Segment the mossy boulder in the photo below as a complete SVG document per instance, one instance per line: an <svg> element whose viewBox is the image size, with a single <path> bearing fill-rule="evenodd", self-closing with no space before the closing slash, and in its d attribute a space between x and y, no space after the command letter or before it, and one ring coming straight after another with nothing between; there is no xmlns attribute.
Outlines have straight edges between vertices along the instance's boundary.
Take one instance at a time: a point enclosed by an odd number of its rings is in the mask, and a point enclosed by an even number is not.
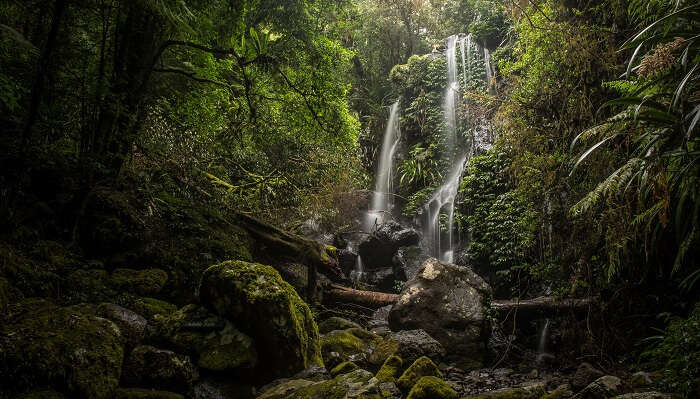
<svg viewBox="0 0 700 399"><path fill-rule="evenodd" d="M382 399L378 387L378 382L369 371L358 369L348 373L341 374L330 380L319 382L314 382L309 380L299 379L284 381L283 383L275 385L261 394L257 399L285 399L289 398L302 399L343 399L347 398L364 399Z"/></svg>
<svg viewBox="0 0 700 399"><path fill-rule="evenodd" d="M215 371L235 370L239 371L252 370L257 362L257 353L252 339L235 328L232 323L210 312L206 308L195 305L188 305L177 311L170 316L163 319L158 335L171 346L193 357L200 368Z"/></svg>
<svg viewBox="0 0 700 399"><path fill-rule="evenodd" d="M362 328L360 325L352 321L339 317L332 317L318 323L319 332L322 334L328 333L334 330L342 330L352 328Z"/></svg>
<svg viewBox="0 0 700 399"><path fill-rule="evenodd" d="M378 366L384 363L387 358L394 354L402 358L405 364L410 364L414 362L421 356L426 356L438 362L442 360L445 355L445 350L442 345L433 338L425 331L420 330L407 330L391 333L380 342L370 356L369 361L372 365Z"/></svg>
<svg viewBox="0 0 700 399"><path fill-rule="evenodd" d="M137 388L121 388L116 391L116 399L183 399L185 398L181 395L173 392L161 391Z"/></svg>
<svg viewBox="0 0 700 399"><path fill-rule="evenodd" d="M67 397L61 393L51 390L39 390L37 391L32 391L24 393L16 397L16 399L64 399Z"/></svg>
<svg viewBox="0 0 700 399"><path fill-rule="evenodd" d="M198 373L188 356L178 354L168 350L159 349L151 346L143 345L135 348L129 355L123 369L123 381L128 386L171 390L179 392L187 392L199 377Z"/></svg>
<svg viewBox="0 0 700 399"><path fill-rule="evenodd" d="M256 375L262 381L288 376L315 365L323 365L318 329L309 308L289 284L270 266L242 261L228 261L210 267L204 273L200 287L201 302L214 313L229 320L244 333L254 338L259 361Z"/></svg>
<svg viewBox="0 0 700 399"><path fill-rule="evenodd" d="M394 382L399 375L403 362L399 356L393 355L386 360L378 372L377 371L376 378L381 382Z"/></svg>
<svg viewBox="0 0 700 399"><path fill-rule="evenodd" d="M408 399L457 399L458 395L454 389L448 384L439 378L434 376L426 376L419 379L412 388L407 398Z"/></svg>
<svg viewBox="0 0 700 399"><path fill-rule="evenodd" d="M68 275L65 281L66 286L70 287L70 291L65 293L65 297L68 302L75 304L85 302L97 302L108 301L117 294L112 288L108 286L108 274L105 270L99 269L80 269L74 271Z"/></svg>
<svg viewBox="0 0 700 399"><path fill-rule="evenodd" d="M410 392L414 385L423 377L429 376L442 377L442 374L436 365L430 358L423 356L415 361L412 365L408 367L397 381L397 385L402 392L406 393Z"/></svg>
<svg viewBox="0 0 700 399"><path fill-rule="evenodd" d="M168 279L168 275L165 271L158 269L151 269L139 270L119 268L113 271L109 280L110 285L122 292L126 292L143 296L148 296L158 294L164 287Z"/></svg>
<svg viewBox="0 0 700 399"><path fill-rule="evenodd" d="M121 305L126 307L145 317L149 320L155 320L159 316L168 316L174 313L178 310L176 305L159 299L147 297L131 297L128 302Z"/></svg>
<svg viewBox="0 0 700 399"><path fill-rule="evenodd" d="M0 329L0 385L11 386L18 388L34 386L38 384L61 386L75 396L91 398L112 398L119 381L124 351L123 347L124 341L118 328L113 322L93 315L75 307L60 307L43 300L27 300L22 303L22 311Z"/></svg>
<svg viewBox="0 0 700 399"><path fill-rule="evenodd" d="M343 362L333 368L330 372L331 376L335 377L336 376L341 374L345 374L353 371L359 368L355 363L351 362L347 361L349 362Z"/></svg>
<svg viewBox="0 0 700 399"><path fill-rule="evenodd" d="M375 334L360 328L351 328L344 330L334 330L325 335L321 339L321 349L324 361L327 367L333 367L342 362L347 361L352 361L361 366L368 364L368 359L370 355L381 341L381 337Z"/></svg>

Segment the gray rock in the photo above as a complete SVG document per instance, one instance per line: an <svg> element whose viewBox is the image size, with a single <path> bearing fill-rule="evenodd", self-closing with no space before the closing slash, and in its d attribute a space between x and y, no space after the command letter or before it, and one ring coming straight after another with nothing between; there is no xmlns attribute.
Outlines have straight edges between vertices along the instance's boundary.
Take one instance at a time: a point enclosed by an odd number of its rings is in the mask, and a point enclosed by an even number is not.
<svg viewBox="0 0 700 399"><path fill-rule="evenodd" d="M608 375L599 378L587 386L581 391L576 394L572 399L605 399L614 397L620 394L623 387L622 381L617 377Z"/></svg>
<svg viewBox="0 0 700 399"><path fill-rule="evenodd" d="M345 276L349 276L352 271L354 270L356 262L358 255L357 253L351 250L347 249L338 249L338 264Z"/></svg>
<svg viewBox="0 0 700 399"><path fill-rule="evenodd" d="M423 330L406 330L392 333L383 339L375 349L370 356L369 361L373 366L381 366L389 356L395 354L402 358L404 364L411 364L421 356L426 356L439 363L445 356L445 350L442 345Z"/></svg>
<svg viewBox="0 0 700 399"><path fill-rule="evenodd" d="M469 268L440 262L436 259L431 258L424 263L420 272L405 284L389 314L389 323L393 331L418 329L422 328L432 337L450 350L450 354L462 358L468 358L476 362L473 366L477 366L483 357L483 348L488 336L485 304L491 293L491 289L487 283Z"/></svg>
<svg viewBox="0 0 700 399"><path fill-rule="evenodd" d="M149 346L138 346L131 352L124 366L122 378L126 385L139 387L159 389L181 392L187 392L198 379L198 373L188 356L180 355L168 350L164 350Z"/></svg>
<svg viewBox="0 0 700 399"><path fill-rule="evenodd" d="M252 397L253 393L253 387L249 385L236 382L221 381L212 379L207 379L202 381L201 381L194 386L189 397L192 399L246 399Z"/></svg>
<svg viewBox="0 0 700 399"><path fill-rule="evenodd" d="M144 339L148 324L146 319L135 312L117 305L109 303L104 303L98 306L97 312L99 315L115 323L119 328L123 336L129 345L134 346L138 344Z"/></svg>
<svg viewBox="0 0 700 399"><path fill-rule="evenodd" d="M658 392L641 392L639 393L629 393L617 396L613 399L671 399L672 395L667 394Z"/></svg>
<svg viewBox="0 0 700 399"><path fill-rule="evenodd" d="M387 268L392 266L392 258L399 248L403 246L409 246L418 244L420 237L418 233L412 229L405 229L396 222L391 221L381 225L378 230L364 238L359 245L359 253L363 260L365 267L369 269Z"/></svg>
<svg viewBox="0 0 700 399"><path fill-rule="evenodd" d="M571 382L572 386L575 390L579 390L585 387L600 377L604 376L604 373L591 365L591 364L585 362L580 364Z"/></svg>

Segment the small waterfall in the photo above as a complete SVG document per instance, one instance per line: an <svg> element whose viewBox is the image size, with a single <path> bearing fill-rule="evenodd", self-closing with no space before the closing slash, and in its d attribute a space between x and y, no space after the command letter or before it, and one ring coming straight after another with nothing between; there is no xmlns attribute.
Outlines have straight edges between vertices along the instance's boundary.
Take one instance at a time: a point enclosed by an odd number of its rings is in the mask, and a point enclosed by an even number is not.
<svg viewBox="0 0 700 399"><path fill-rule="evenodd" d="M486 82L489 94L495 94L492 80L495 76L495 67L491 61L491 57L490 52L484 42L484 63L486 74Z"/></svg>
<svg viewBox="0 0 700 399"><path fill-rule="evenodd" d="M361 257L358 253L358 255L356 258L354 269L351 271L350 276L351 281L356 282L361 281L364 275L364 268Z"/></svg>
<svg viewBox="0 0 700 399"><path fill-rule="evenodd" d="M454 261L453 235L454 203L458 190L460 181L464 168L466 160L466 156L462 156L454 165L446 181L433 195L424 207L425 213L424 237L427 241L429 253L438 258L442 261L450 263ZM441 240L440 217L442 210L446 211L448 219L447 232L447 242L443 244Z"/></svg>
<svg viewBox="0 0 700 399"><path fill-rule="evenodd" d="M373 227L384 222L390 212L394 202L393 193L393 182L394 178L393 167L394 156L400 139L400 129L398 113L399 105L398 99L391 107L389 117L384 135L376 174L375 189L373 193L370 208L367 213L364 227L366 231L372 231Z"/></svg>
<svg viewBox="0 0 700 399"><path fill-rule="evenodd" d="M549 333L550 320L551 319L547 318L540 333L538 345L538 349L537 360L539 362L545 361L545 358L552 356L546 352L546 346L547 340Z"/></svg>

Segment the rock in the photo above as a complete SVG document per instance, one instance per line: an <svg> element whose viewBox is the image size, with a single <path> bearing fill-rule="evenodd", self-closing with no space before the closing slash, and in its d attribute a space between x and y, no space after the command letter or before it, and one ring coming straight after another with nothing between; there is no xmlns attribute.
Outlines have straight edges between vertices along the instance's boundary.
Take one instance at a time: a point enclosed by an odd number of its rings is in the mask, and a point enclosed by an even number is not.
<svg viewBox="0 0 700 399"><path fill-rule="evenodd" d="M330 371L330 375L334 377L341 374L345 374L353 371L358 369L359 368L355 363L348 361L347 362L343 362L339 364Z"/></svg>
<svg viewBox="0 0 700 399"><path fill-rule="evenodd" d="M621 380L617 377L607 375L609 376L604 376L597 379L591 383L573 397L573 399L607 399L616 396L621 393L623 385Z"/></svg>
<svg viewBox="0 0 700 399"><path fill-rule="evenodd" d="M422 248L418 246L400 247L392 259L393 270L396 277L405 281L412 279L417 275L425 261L430 257L425 254Z"/></svg>
<svg viewBox="0 0 700 399"><path fill-rule="evenodd" d="M448 384L439 378L434 376L426 376L419 379L417 383L413 387L410 392L407 399L457 399L458 397L457 392Z"/></svg>
<svg viewBox="0 0 700 399"><path fill-rule="evenodd" d="M360 325L352 321L338 317L332 317L323 321L318 324L319 333L324 334L331 332L329 331L338 330L342 330L352 328L362 328Z"/></svg>
<svg viewBox="0 0 700 399"><path fill-rule="evenodd" d="M295 290L300 297L306 297L308 293L308 266L298 263L284 263L280 264L276 264L275 268L280 274L284 280L294 287ZM332 282L324 275L320 273L317 273L317 294L322 295L324 287ZM320 296L318 299L321 300Z"/></svg>
<svg viewBox="0 0 700 399"><path fill-rule="evenodd" d="M230 379L222 376L223 380L220 380L208 378L197 383L189 393L188 398L195 399L248 399L253 397L254 388L250 385L234 380L231 381Z"/></svg>
<svg viewBox="0 0 700 399"><path fill-rule="evenodd" d="M365 267L369 269L388 268L392 266L392 259L397 250L403 246L409 246L418 244L420 237L418 233L412 229L404 229L398 223L390 221L381 225L379 229L366 237L359 245L359 255L362 257Z"/></svg>
<svg viewBox="0 0 700 399"><path fill-rule="evenodd" d="M641 388L650 386L653 382L651 374L643 371L639 371L631 375L629 381L630 385L633 387Z"/></svg>
<svg viewBox="0 0 700 399"><path fill-rule="evenodd" d="M33 391L25 393L16 397L16 399L65 399L66 397L62 394L52 390L42 390L40 391Z"/></svg>
<svg viewBox="0 0 700 399"><path fill-rule="evenodd" d="M122 306L126 307L145 317L147 320L151 321L155 320L158 316L168 316L177 311L177 306L162 300L146 297L135 297L126 304L122 304Z"/></svg>
<svg viewBox="0 0 700 399"><path fill-rule="evenodd" d="M571 381L572 386L575 390L579 390L585 387L600 377L604 376L603 372L593 367L591 364L585 362L580 364L575 373Z"/></svg>
<svg viewBox="0 0 700 399"><path fill-rule="evenodd" d="M412 363L422 356L426 356L439 362L445 355L445 350L441 344L434 339L423 330L406 330L393 333L386 337L380 342L372 353L369 359L370 363L376 366L383 364L386 359L395 354L403 359L405 365Z"/></svg>
<svg viewBox="0 0 700 399"><path fill-rule="evenodd" d="M562 384L555 389L551 392L544 395L541 399L565 399L570 398L574 394L571 390L569 384Z"/></svg>
<svg viewBox="0 0 700 399"><path fill-rule="evenodd" d="M320 382L315 382L307 380L289 380L265 390L256 398L261 399L286 399L290 398L301 399L334 399L338 398L377 399L381 399L378 386L378 382L369 371L358 369L349 373L339 375L331 380Z"/></svg>
<svg viewBox="0 0 700 399"><path fill-rule="evenodd" d="M182 395L176 393L164 391L160 391L137 388L121 388L116 391L116 399L185 399Z"/></svg>
<svg viewBox="0 0 700 399"><path fill-rule="evenodd" d="M255 338L255 348L258 355L258 364L256 375L260 380L271 380L277 377L285 377L315 365L323 365L318 330L308 307L290 285L283 280L277 271L268 266L240 261L230 261L209 267L204 273L200 287L200 295L202 303L216 314L229 320L244 333Z"/></svg>
<svg viewBox="0 0 700 399"><path fill-rule="evenodd" d="M614 399L671 399L672 395L656 392L641 392L637 393L629 393L621 395L615 396Z"/></svg>
<svg viewBox="0 0 700 399"><path fill-rule="evenodd" d="M380 382L378 386L380 397L384 399L400 399L402 394L394 382Z"/></svg>
<svg viewBox="0 0 700 399"><path fill-rule="evenodd" d="M97 309L97 313L101 316L112 321L118 326L128 345L133 347L141 342L145 336L147 325L147 320L140 315L130 310L114 304L108 303L101 303Z"/></svg>
<svg viewBox="0 0 700 399"><path fill-rule="evenodd" d="M543 386L536 386L531 389L519 388L505 388L471 397L471 399L540 399L545 393Z"/></svg>
<svg viewBox="0 0 700 399"><path fill-rule="evenodd" d="M389 315L389 321L392 331L422 328L445 347L450 348L450 352L454 357L471 359L478 362L483 358L483 347L488 337L488 329L485 304L492 293L488 284L469 268L440 262L436 259L432 258L425 262L420 272L405 284L397 301L392 308Z"/></svg>
<svg viewBox="0 0 700 399"><path fill-rule="evenodd" d="M403 362L401 358L395 355L388 357L376 375L377 380L381 382L394 382L399 375Z"/></svg>
<svg viewBox="0 0 700 399"><path fill-rule="evenodd" d="M193 357L200 368L215 371L229 371L246 372L251 371L257 363L257 353L253 341L250 337L236 329L230 322L209 312L206 308L195 305L187 305L163 321L159 333L170 346Z"/></svg>
<svg viewBox="0 0 700 399"><path fill-rule="evenodd" d="M163 288L168 279L168 275L165 271L158 269L135 270L131 269L115 269L112 273L109 280L110 285L119 291L123 291L143 296L153 295L159 293Z"/></svg>
<svg viewBox="0 0 700 399"><path fill-rule="evenodd" d="M352 328L345 330L335 330L325 335L321 339L321 350L326 367L332 368L344 361L352 361L359 365L366 365L370 355L381 341L380 337L372 333L360 328Z"/></svg>
<svg viewBox="0 0 700 399"><path fill-rule="evenodd" d="M432 360L424 356L418 359L406 369L397 381L397 385L400 390L405 393L408 393L418 381L422 377L429 376L442 377L442 374Z"/></svg>
<svg viewBox="0 0 700 399"><path fill-rule="evenodd" d="M157 389L167 389L185 393L199 377L197 371L188 356L180 355L168 350L164 350L149 346L138 346L130 353L124 366L122 379L127 386L145 387Z"/></svg>
<svg viewBox="0 0 700 399"><path fill-rule="evenodd" d="M303 379L315 381L322 381L330 379L330 375L326 368L322 366L313 366L306 369L294 375L291 379Z"/></svg>
<svg viewBox="0 0 700 399"><path fill-rule="evenodd" d="M366 271L363 277L363 281L370 286L381 291L394 292L394 286L396 281L398 280L394 274L394 271L390 268L381 268L379 269Z"/></svg>
<svg viewBox="0 0 700 399"><path fill-rule="evenodd" d="M59 307L43 300L25 300L21 305L22 311L6 323L0 325L0 386L12 386L18 388L40 385L55 385L64 387L73 396L99 399L112 397L118 384L124 352L123 347L124 342L118 327L111 321L95 316L76 307Z"/></svg>

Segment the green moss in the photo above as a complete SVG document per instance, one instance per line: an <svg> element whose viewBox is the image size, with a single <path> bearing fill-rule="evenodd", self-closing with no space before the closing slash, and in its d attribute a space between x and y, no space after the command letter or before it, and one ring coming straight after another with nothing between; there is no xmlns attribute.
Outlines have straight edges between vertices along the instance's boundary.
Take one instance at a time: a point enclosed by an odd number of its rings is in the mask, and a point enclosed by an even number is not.
<svg viewBox="0 0 700 399"><path fill-rule="evenodd" d="M17 397L17 399L64 399L67 397L62 394L52 390L42 390L40 391L34 391L22 394Z"/></svg>
<svg viewBox="0 0 700 399"><path fill-rule="evenodd" d="M339 364L330 371L331 376L335 377L336 376L341 374L345 374L353 371L359 368L356 364L350 361L346 361Z"/></svg>
<svg viewBox="0 0 700 399"><path fill-rule="evenodd" d="M405 393L409 392L414 385L423 377L428 376L442 377L442 374L432 360L425 356L422 356L415 361L412 365L408 367L397 381L397 385L400 390Z"/></svg>
<svg viewBox="0 0 700 399"><path fill-rule="evenodd" d="M448 384L439 378L434 376L426 376L419 379L417 383L413 387L408 395L407 399L457 399L458 396L455 390Z"/></svg>
<svg viewBox="0 0 700 399"><path fill-rule="evenodd" d="M145 297L136 297L127 305L122 305L149 319L154 319L160 316L167 316L177 312L177 307L174 305L165 301L153 298Z"/></svg>
<svg viewBox="0 0 700 399"><path fill-rule="evenodd" d="M150 390L146 389L132 388L129 389L121 388L116 391L116 399L185 399L182 395L175 393L171 392Z"/></svg>
<svg viewBox="0 0 700 399"><path fill-rule="evenodd" d="M322 254L322 260L325 261L329 261L332 257L332 259L337 261L338 257L338 251L336 247L329 245L325 245L324 250L325 248L325 252L326 253Z"/></svg>
<svg viewBox="0 0 700 399"><path fill-rule="evenodd" d="M376 382L370 372L361 369L357 369L349 373L341 374L330 380L303 387L295 392L293 396L285 396L297 399L344 399L350 397L360 399L381 399L380 395L377 391Z"/></svg>
<svg viewBox="0 0 700 399"><path fill-rule="evenodd" d="M403 363L402 359L399 356L393 355L386 360L378 372L377 371L376 378L381 382L395 382L396 377L398 377Z"/></svg>
<svg viewBox="0 0 700 399"><path fill-rule="evenodd" d="M334 330L342 330L352 328L357 328L362 327L356 323L346 319L339 317L332 317L322 321L318 325L319 331L323 334L327 333Z"/></svg>
<svg viewBox="0 0 700 399"><path fill-rule="evenodd" d="M131 269L115 269L109 280L110 285L121 291L125 291L131 293L145 296L159 293L161 291L168 279L168 275L165 271L158 269L135 270Z"/></svg>
<svg viewBox="0 0 700 399"><path fill-rule="evenodd" d="M0 382L11 382L15 387L30 386L41 383L62 385L78 396L94 398L107 398L112 396L118 384L123 357L123 341L117 327L111 322L84 312L76 307L59 307L48 302L34 300L24 302L22 306L24 313L11 324L4 325L0 330L0 334L8 337L7 350L3 352L3 361L0 365Z"/></svg>
<svg viewBox="0 0 700 399"><path fill-rule="evenodd" d="M309 308L290 285L284 281L276 270L269 266L241 261L229 261L209 267L204 273L200 287L200 296L203 303L218 315L231 321L245 333L255 337L262 374L271 374L275 376L287 375L315 365L323 365L318 329Z"/></svg>
<svg viewBox="0 0 700 399"><path fill-rule="evenodd" d="M369 360L371 364L378 366L384 363L386 360L397 352L399 348L399 342L388 337L379 342L374 350L371 354Z"/></svg>
<svg viewBox="0 0 700 399"><path fill-rule="evenodd" d="M344 330L335 330L325 335L321 339L321 351L325 360L329 359L332 352L337 352L341 359L345 359L351 355L362 353L370 353L382 339L379 336L360 328L351 328Z"/></svg>

